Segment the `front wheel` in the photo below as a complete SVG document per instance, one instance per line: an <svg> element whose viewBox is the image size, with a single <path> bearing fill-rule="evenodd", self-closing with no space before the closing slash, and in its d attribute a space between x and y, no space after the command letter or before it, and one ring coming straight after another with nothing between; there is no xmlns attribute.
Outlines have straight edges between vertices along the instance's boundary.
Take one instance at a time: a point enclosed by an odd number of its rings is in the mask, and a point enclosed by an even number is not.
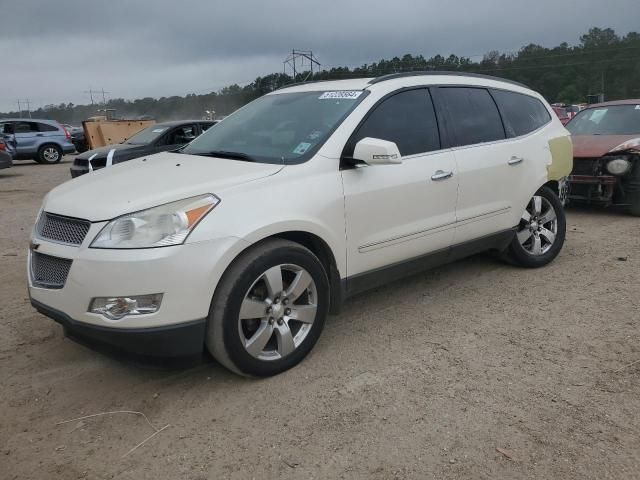
<svg viewBox="0 0 640 480"><path fill-rule="evenodd" d="M214 297L209 315L206 338L207 349L218 361L231 370L242 375L263 377L277 374L295 366L310 352L320 335L328 312L329 300L329 283L325 268L313 253L299 244L276 238L253 248L241 256L224 275Z"/></svg>
<svg viewBox="0 0 640 480"><path fill-rule="evenodd" d="M630 195L629 196L630 204L628 208L628 211L631 215L636 216L640 216L640 192L634 192L634 194Z"/></svg>
<svg viewBox="0 0 640 480"><path fill-rule="evenodd" d="M566 232L566 222L565 211L559 198L550 188L542 186L528 203L522 215L515 235L505 254L506 259L519 266L533 268L544 266L551 262L559 253L564 243Z"/></svg>

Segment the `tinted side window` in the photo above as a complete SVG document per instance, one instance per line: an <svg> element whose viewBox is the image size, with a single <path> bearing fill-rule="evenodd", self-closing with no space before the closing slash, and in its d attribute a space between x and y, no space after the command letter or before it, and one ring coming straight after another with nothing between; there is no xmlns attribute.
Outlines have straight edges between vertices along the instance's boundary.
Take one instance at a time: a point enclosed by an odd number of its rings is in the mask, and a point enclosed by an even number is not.
<svg viewBox="0 0 640 480"><path fill-rule="evenodd" d="M370 137L395 142L403 156L432 151L440 148L439 133L433 105L429 92L425 89L417 89L398 93L388 98L378 105L359 128L351 139L345 152L346 156L351 156L356 143L363 138Z"/></svg>
<svg viewBox="0 0 640 480"><path fill-rule="evenodd" d="M38 132L37 124L33 122L19 122L15 124L15 133L23 133Z"/></svg>
<svg viewBox="0 0 640 480"><path fill-rule="evenodd" d="M552 119L547 110L541 102L537 99L528 95L512 92L497 90L491 92L499 107L504 119L505 129L508 137L514 137L524 135L537 129L549 122Z"/></svg>
<svg viewBox="0 0 640 480"><path fill-rule="evenodd" d="M38 123L37 126L39 131L42 132L55 131L59 131L57 130L59 129L52 125L42 123Z"/></svg>
<svg viewBox="0 0 640 480"><path fill-rule="evenodd" d="M438 89L439 94L443 101L444 107L448 112L454 136L452 140L454 146L469 145L505 139L505 134L500 115L494 101L488 91L481 88L459 87L443 87Z"/></svg>

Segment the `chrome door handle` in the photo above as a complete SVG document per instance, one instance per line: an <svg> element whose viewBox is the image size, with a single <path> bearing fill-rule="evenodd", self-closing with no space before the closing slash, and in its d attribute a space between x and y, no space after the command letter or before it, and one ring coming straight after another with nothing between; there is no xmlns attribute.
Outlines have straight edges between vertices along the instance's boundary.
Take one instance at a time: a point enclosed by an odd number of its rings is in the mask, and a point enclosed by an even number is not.
<svg viewBox="0 0 640 480"><path fill-rule="evenodd" d="M438 170L431 176L431 180L436 181L447 179L452 177L453 176L453 172L446 172L442 170Z"/></svg>
<svg viewBox="0 0 640 480"><path fill-rule="evenodd" d="M524 160L524 158L520 157L512 156L510 160L508 162L509 165L516 165L522 163Z"/></svg>

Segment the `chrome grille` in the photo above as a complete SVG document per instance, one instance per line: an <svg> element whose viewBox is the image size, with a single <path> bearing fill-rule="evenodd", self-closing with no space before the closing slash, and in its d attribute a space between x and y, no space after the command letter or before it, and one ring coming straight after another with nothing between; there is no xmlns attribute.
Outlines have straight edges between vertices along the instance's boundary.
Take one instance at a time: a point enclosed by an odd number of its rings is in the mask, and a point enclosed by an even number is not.
<svg viewBox="0 0 640 480"><path fill-rule="evenodd" d="M43 212L37 226L37 233L40 238L50 240L56 242L74 245L80 245L83 241L91 225L90 221L66 217Z"/></svg>
<svg viewBox="0 0 640 480"><path fill-rule="evenodd" d="M36 252L31 252L31 269L32 283L36 286L45 288L58 289L63 288L65 283L73 260L46 255Z"/></svg>

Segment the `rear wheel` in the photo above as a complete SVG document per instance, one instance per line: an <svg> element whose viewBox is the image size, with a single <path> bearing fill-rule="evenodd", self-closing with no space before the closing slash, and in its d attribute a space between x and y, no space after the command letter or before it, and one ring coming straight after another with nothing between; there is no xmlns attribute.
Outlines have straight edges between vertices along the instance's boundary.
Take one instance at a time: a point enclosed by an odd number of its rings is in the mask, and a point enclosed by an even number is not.
<svg viewBox="0 0 640 480"><path fill-rule="evenodd" d="M541 187L528 203L522 215L515 235L505 254L507 260L517 265L532 268L544 266L551 262L559 253L564 243L566 232L566 221L564 209L561 202L555 193L549 187Z"/></svg>
<svg viewBox="0 0 640 480"><path fill-rule="evenodd" d="M284 371L296 365L309 353L319 337L327 315L329 303L329 285L326 272L322 264L313 253L301 245L286 240L276 239L264 243L243 254L224 275L214 297L208 321L206 344L211 354L221 363L236 373L249 376L271 376Z"/></svg>
<svg viewBox="0 0 640 480"><path fill-rule="evenodd" d="M62 149L58 145L52 144L42 145L39 149L36 160L39 163L45 164L49 164L58 163L61 159L63 155Z"/></svg>

